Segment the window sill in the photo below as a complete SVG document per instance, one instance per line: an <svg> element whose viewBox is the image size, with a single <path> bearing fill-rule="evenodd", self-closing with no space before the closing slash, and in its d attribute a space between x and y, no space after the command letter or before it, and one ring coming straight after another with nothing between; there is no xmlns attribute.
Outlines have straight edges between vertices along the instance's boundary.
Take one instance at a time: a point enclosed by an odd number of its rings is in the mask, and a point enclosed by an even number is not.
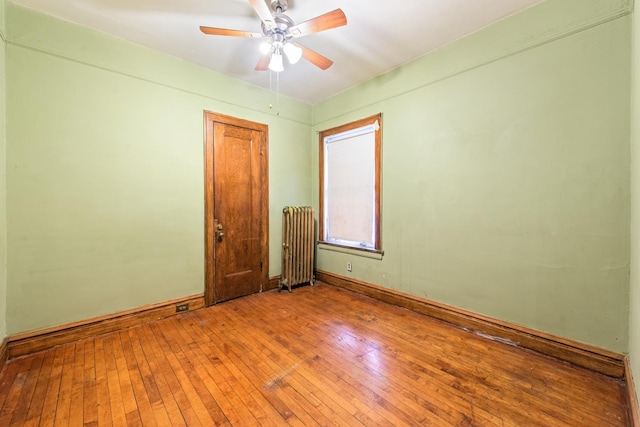
<svg viewBox="0 0 640 427"><path fill-rule="evenodd" d="M385 251L375 249L359 248L352 247L348 246L340 245L323 241L318 241L318 249L331 251L354 255L373 259L382 260Z"/></svg>

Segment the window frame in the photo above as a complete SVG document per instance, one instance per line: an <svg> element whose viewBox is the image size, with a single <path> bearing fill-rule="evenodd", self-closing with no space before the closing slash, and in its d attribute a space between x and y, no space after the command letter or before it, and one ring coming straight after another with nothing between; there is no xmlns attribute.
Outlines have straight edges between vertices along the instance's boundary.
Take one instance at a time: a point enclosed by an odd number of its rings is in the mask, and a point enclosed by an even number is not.
<svg viewBox="0 0 640 427"><path fill-rule="evenodd" d="M319 132L319 232L318 236L320 244L360 251L382 254L381 223L381 172L382 120L382 112L378 114L361 119L336 127L324 130ZM374 171L375 175L374 192L374 247L370 248L352 245L340 244L326 240L325 217L325 138L338 134L374 124L377 120L379 128L375 131L374 148Z"/></svg>

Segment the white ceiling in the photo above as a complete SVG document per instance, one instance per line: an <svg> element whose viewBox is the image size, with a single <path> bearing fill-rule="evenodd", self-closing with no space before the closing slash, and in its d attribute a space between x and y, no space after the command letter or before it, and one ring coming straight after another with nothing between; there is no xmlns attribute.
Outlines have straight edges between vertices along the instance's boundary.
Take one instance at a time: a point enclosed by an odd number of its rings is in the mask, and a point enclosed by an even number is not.
<svg viewBox="0 0 640 427"><path fill-rule="evenodd" d="M384 0L288 0L289 8L286 14L298 24L337 8L344 10L348 22L346 26L302 37L297 41L334 61L334 66L324 71L303 60L294 65L285 64L285 71L279 74L279 92L310 104L314 104L392 69L437 48L544 0L408 0L403 2ZM270 87L270 72L254 70L260 56L259 47L261 39L205 35L199 31L199 25L261 32L260 20L247 0L10 0L15 3L161 51L264 88ZM271 81L275 87L275 72Z"/></svg>

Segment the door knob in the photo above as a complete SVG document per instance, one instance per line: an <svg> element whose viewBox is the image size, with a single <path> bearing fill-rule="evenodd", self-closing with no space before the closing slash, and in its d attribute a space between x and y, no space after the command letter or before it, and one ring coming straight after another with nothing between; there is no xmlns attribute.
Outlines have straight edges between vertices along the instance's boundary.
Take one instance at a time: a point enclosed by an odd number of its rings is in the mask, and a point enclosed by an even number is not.
<svg viewBox="0 0 640 427"><path fill-rule="evenodd" d="M223 227L223 225L219 223L217 226L217 230L218 230L216 234L217 234L218 241L221 242L224 235L223 231L222 233Z"/></svg>

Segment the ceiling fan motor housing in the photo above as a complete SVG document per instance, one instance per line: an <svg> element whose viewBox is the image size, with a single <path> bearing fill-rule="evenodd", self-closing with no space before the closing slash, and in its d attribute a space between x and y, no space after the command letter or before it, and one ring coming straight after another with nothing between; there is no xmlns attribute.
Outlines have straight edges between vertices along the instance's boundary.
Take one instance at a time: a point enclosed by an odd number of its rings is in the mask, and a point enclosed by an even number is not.
<svg viewBox="0 0 640 427"><path fill-rule="evenodd" d="M262 30L265 36L269 37L273 42L278 42L283 43L289 40L294 36L289 32L289 28L294 25L293 20L287 16L283 14L278 14L274 16L275 25L276 24L274 28L267 28L263 22L262 25Z"/></svg>

